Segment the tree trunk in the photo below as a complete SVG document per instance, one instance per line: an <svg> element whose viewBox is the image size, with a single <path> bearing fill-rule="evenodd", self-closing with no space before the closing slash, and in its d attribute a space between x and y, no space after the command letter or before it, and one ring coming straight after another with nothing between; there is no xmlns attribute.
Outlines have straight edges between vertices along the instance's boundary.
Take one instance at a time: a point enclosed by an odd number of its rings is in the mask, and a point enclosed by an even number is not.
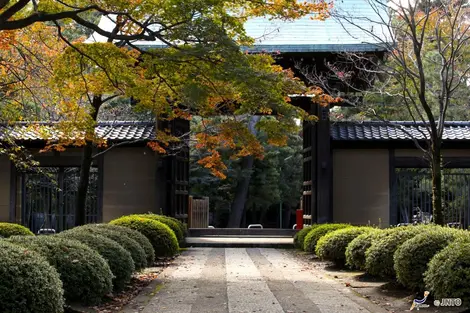
<svg viewBox="0 0 470 313"><path fill-rule="evenodd" d="M241 170L243 177L238 181L233 200L231 207L230 220L229 218L228 228L240 228L241 222L243 216L245 205L247 199L254 161L254 157L250 155L243 158L241 166ZM255 135L257 132L255 127L257 123L260 119L260 116L251 116L248 127L251 133Z"/></svg>
<svg viewBox="0 0 470 313"><path fill-rule="evenodd" d="M432 176L432 192L433 214L433 223L440 225L444 225L443 207L442 198L442 163L441 150L440 146L433 145L432 150L432 162L431 166Z"/></svg>
<svg viewBox="0 0 470 313"><path fill-rule="evenodd" d="M283 223L285 226L286 224L288 228L291 228L291 223L292 209L291 205L287 204L285 204L284 214Z"/></svg>
<svg viewBox="0 0 470 313"><path fill-rule="evenodd" d="M80 174L75 206L75 226L85 225L86 221L86 202L88 190L90 174L91 167L93 159L93 142L88 140L87 140L84 147L80 169ZM93 105L94 111L90 115L92 119L96 122L97 120L99 110L102 104L102 100L101 96L93 96Z"/></svg>
<svg viewBox="0 0 470 313"><path fill-rule="evenodd" d="M243 158L242 162L241 171L246 173L238 182L235 192L234 199L231 206L231 212L229 221L228 228L240 228L241 222L243 215L251 178L251 171L253 167L254 160L253 156L248 156Z"/></svg>

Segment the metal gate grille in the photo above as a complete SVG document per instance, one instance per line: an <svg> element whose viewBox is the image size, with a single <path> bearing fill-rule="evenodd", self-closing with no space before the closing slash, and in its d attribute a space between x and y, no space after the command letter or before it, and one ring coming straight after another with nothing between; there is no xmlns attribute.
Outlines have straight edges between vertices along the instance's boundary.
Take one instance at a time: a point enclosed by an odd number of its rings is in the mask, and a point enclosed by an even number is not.
<svg viewBox="0 0 470 313"><path fill-rule="evenodd" d="M393 205L398 218L398 223L411 223L413 215L420 214L426 216L432 215L432 191L431 174L429 169L402 169L398 168L396 171L396 179L394 189ZM470 208L470 169L444 169L443 178L443 210L445 223L451 224L459 227L468 228L469 224Z"/></svg>
<svg viewBox="0 0 470 313"><path fill-rule="evenodd" d="M79 168L75 167L45 167L40 169L42 173L21 173L22 185L22 215L21 213L22 224L29 228L36 234L39 229L45 228L54 229L58 232L74 227L75 203L79 180ZM99 222L101 217L98 207L98 168L92 168L90 174L90 180L86 204L86 223L92 223Z"/></svg>

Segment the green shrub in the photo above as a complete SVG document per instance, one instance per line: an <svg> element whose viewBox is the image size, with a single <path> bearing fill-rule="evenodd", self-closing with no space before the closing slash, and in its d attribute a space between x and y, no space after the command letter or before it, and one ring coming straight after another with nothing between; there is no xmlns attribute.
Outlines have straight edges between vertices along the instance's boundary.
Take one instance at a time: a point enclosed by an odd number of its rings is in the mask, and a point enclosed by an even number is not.
<svg viewBox="0 0 470 313"><path fill-rule="evenodd" d="M329 232L348 227L352 226L348 224L323 224L317 226L310 230L310 231L306 236L304 240L304 250L308 252L315 252L316 245L318 240Z"/></svg>
<svg viewBox="0 0 470 313"><path fill-rule="evenodd" d="M148 238L138 231L130 228L116 225L106 224L96 224L96 226L112 230L117 231L124 234L128 236L139 243L139 244L143 249L146 255L146 266L150 266L154 263L155 259L155 252L152 245L148 239Z"/></svg>
<svg viewBox="0 0 470 313"><path fill-rule="evenodd" d="M95 251L78 241L65 238L55 235L50 236L38 236L34 237L16 236L10 237L9 241L31 249L37 252L46 258L49 262L58 272L63 283L64 295L67 303L72 303L77 302L85 304L99 304L103 298L112 291L112 281L113 275L108 264L104 258Z"/></svg>
<svg viewBox="0 0 470 313"><path fill-rule="evenodd" d="M76 228L61 233L58 235L63 236L80 241L99 253L108 263L113 275L113 287L114 291L122 291L130 281L135 268L134 269L134 264L130 253L115 241L101 235L93 234L84 229Z"/></svg>
<svg viewBox="0 0 470 313"><path fill-rule="evenodd" d="M346 263L347 266L353 269L365 270L365 254L367 249L372 245L372 241L385 231L378 229L374 229L358 236L349 243L345 251Z"/></svg>
<svg viewBox="0 0 470 313"><path fill-rule="evenodd" d="M433 257L429 263L428 268L424 275L424 279L426 287L437 299L446 298L461 298L463 304L467 307L470 302L470 241L466 240L456 240Z"/></svg>
<svg viewBox="0 0 470 313"><path fill-rule="evenodd" d="M168 226L175 234L179 242L183 240L184 238L184 232L182 224L183 223L177 222L171 218L166 216L154 214L148 214L131 215L128 217L138 217L147 218L158 221Z"/></svg>
<svg viewBox="0 0 470 313"><path fill-rule="evenodd" d="M310 231L315 227L319 225L316 224L314 225L305 227L300 230L295 234L294 239L294 247L301 250L304 250L304 242L305 238Z"/></svg>
<svg viewBox="0 0 470 313"><path fill-rule="evenodd" d="M33 233L27 228L21 225L12 223L8 223L0 222L0 237L7 238L11 236L19 235L28 236L34 236L34 233Z"/></svg>
<svg viewBox="0 0 470 313"><path fill-rule="evenodd" d="M117 225L131 228L140 232L148 238L154 248L156 257L165 257L177 255L179 248L178 241L175 234L169 227L162 223L151 219L139 217L133 217L127 216L111 221L111 225Z"/></svg>
<svg viewBox="0 0 470 313"><path fill-rule="evenodd" d="M186 237L187 233L187 224L182 222L176 218L168 216L166 216L164 217L173 221L178 225L181 230L183 234L183 237Z"/></svg>
<svg viewBox="0 0 470 313"><path fill-rule="evenodd" d="M135 270L139 270L145 268L147 263L146 258L145 252L138 242L132 239L124 233L109 229L101 227L96 226L96 224L89 224L76 228L83 228L92 233L95 233L106 237L117 242L131 254L134 264Z"/></svg>
<svg viewBox="0 0 470 313"><path fill-rule="evenodd" d="M375 229L371 227L348 227L342 229L336 230L328 233L319 239L317 243L315 252L318 257L325 260L333 261L336 265L340 266L344 266L346 257L345 252L348 244L358 236L362 234L367 233Z"/></svg>
<svg viewBox="0 0 470 313"><path fill-rule="evenodd" d="M40 254L15 244L0 240L0 308L2 313L60 313L64 312L64 303L62 285L59 274Z"/></svg>
<svg viewBox="0 0 470 313"><path fill-rule="evenodd" d="M453 229L435 226L423 232L404 242L396 251L394 255L394 267L398 281L405 286L414 290L424 291L425 287L423 277L424 272L427 270L427 266L432 257L456 239L457 232Z"/></svg>
<svg viewBox="0 0 470 313"><path fill-rule="evenodd" d="M393 258L394 253L399 247L402 244L407 240L412 238L421 232L425 231L429 226L405 226L403 227L398 227L385 230L384 233L373 241L371 247L366 252L365 270L372 275L387 278L394 278L395 274Z"/></svg>

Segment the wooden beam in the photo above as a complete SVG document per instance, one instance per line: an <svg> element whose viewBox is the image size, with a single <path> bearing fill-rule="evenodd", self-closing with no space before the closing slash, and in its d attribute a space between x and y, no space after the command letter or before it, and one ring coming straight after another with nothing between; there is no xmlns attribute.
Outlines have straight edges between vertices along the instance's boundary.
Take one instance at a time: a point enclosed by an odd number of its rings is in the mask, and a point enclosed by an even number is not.
<svg viewBox="0 0 470 313"><path fill-rule="evenodd" d="M16 206L17 200L16 202L17 192L17 171L15 166L13 162L10 162L10 204L9 219L11 223L16 223Z"/></svg>
<svg viewBox="0 0 470 313"><path fill-rule="evenodd" d="M396 201L396 171L395 173L396 164L395 149L389 149L389 225L396 225L398 222L398 215Z"/></svg>
<svg viewBox="0 0 470 313"><path fill-rule="evenodd" d="M428 161L421 157L395 157L394 162L395 168L429 168L430 166ZM443 168L470 168L470 157L443 157Z"/></svg>
<svg viewBox="0 0 470 313"><path fill-rule="evenodd" d="M332 222L333 218L331 201L332 197L332 158L330 134L329 106L325 107L317 105L317 115L319 119L315 126L316 126L316 152L317 156L316 165L316 203L316 222L321 223Z"/></svg>

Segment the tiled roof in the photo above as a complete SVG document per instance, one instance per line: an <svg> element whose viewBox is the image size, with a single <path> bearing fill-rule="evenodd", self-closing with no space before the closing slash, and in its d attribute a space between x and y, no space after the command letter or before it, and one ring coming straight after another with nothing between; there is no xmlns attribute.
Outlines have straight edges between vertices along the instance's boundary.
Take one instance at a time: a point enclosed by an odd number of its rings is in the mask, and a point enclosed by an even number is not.
<svg viewBox="0 0 470 313"><path fill-rule="evenodd" d="M121 121L117 122L99 122L95 130L98 137L112 141L135 140L150 140L155 139L155 122L146 122ZM15 140L36 141L42 140L47 136L48 139L57 139L61 136L55 128L53 123L17 123L13 125L0 125L0 140L4 138L6 132L8 132L9 136ZM41 126L41 131L33 126L36 125Z"/></svg>
<svg viewBox="0 0 470 313"><path fill-rule="evenodd" d="M335 141L405 141L410 140L410 134L414 138L420 140L424 139L428 131L423 123L417 127L413 122L391 122L386 124L382 122L332 122L331 127L331 139ZM115 121L117 122L99 122L96 128L96 134L101 138L111 141L143 141L155 139L155 122L150 122ZM40 132L27 123L19 123L7 126L0 124L0 141L4 136L5 132L8 131L10 136L16 140L33 141L39 141L44 139L44 132ZM455 141L470 141L470 122L466 121L460 122L446 122L444 132L444 140ZM59 136L52 123L37 123L33 125L42 125L46 131L49 139L57 139Z"/></svg>
<svg viewBox="0 0 470 313"><path fill-rule="evenodd" d="M334 0L333 4L334 8L332 12L333 16L323 21L312 19L313 15L309 15L292 21L284 21L267 17L251 18L245 24L245 28L248 35L255 39L255 46L245 49L251 51L280 52L338 52L351 51L355 52L385 50L377 44L386 38L387 31L382 28L383 23L381 19L387 14L385 10L372 6L368 0ZM164 43L160 41L135 41L134 45L144 48L158 48L165 47ZM101 18L100 27L104 29L112 29L114 25L109 16ZM107 41L105 37L95 33L89 38L87 42L100 42ZM355 26L336 17L347 17ZM373 31L373 36L364 31L362 30Z"/></svg>
<svg viewBox="0 0 470 313"><path fill-rule="evenodd" d="M360 123L350 122L337 122L331 124L331 136L332 140L357 141L406 141L412 138L422 140L429 137L425 124L415 124L412 122L392 122L388 123L378 122L364 122ZM460 122L446 122L444 128L443 139L451 141L466 141L470 140L470 122L466 121Z"/></svg>

